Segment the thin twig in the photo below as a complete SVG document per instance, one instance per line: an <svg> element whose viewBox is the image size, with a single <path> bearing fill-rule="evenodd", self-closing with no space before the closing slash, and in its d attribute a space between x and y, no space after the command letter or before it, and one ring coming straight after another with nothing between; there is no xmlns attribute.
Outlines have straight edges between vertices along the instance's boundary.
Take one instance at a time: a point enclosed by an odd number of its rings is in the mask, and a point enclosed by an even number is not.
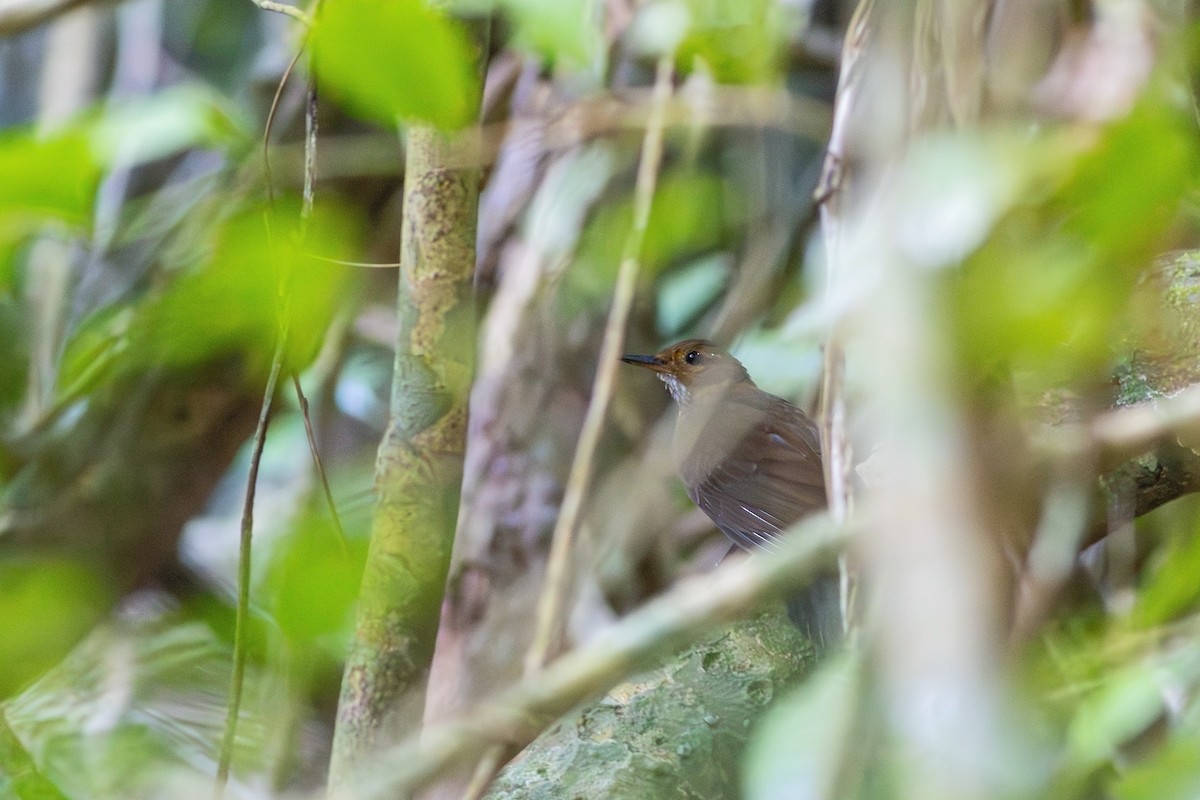
<svg viewBox="0 0 1200 800"><path fill-rule="evenodd" d="M300 22L306 26L311 26L311 20L307 14L301 10L293 6L271 0L250 0L262 10L280 13L293 18Z"/></svg>
<svg viewBox="0 0 1200 800"><path fill-rule="evenodd" d="M615 376L640 265L640 260L661 161L665 110L670 97L672 70L671 60L664 57L658 64L650 117L643 142L635 188L633 220L625 243L604 335L592 393L573 460L561 509L553 534L545 584L538 605L535 631L525 660L526 675L540 670L552 656L559 636L564 607L568 603L569 561L584 494L590 481L594 456L615 384ZM461 800L479 800L510 753L509 747L501 742L488 749L478 763Z"/></svg>
<svg viewBox="0 0 1200 800"><path fill-rule="evenodd" d="M349 556L348 540L337 509L328 478L318 447L310 417L308 401L304 393L297 373L293 372L291 377L299 406L301 411L309 446L315 469L322 487L325 499L344 555Z"/></svg>
<svg viewBox="0 0 1200 800"><path fill-rule="evenodd" d="M361 784L333 797L377 798L407 796L457 764L491 750L496 744L513 749L524 746L563 713L607 689L664 653L673 652L713 626L741 617L770 596L802 584L836 557L861 525L857 522L844 526L834 525L826 514L807 518L789 533L779 553L757 555L725 566L707 575L686 579L600 634L589 646L569 652L542 669L532 671L508 689L483 702L456 721L428 727L416 737L380 755L374 768Z"/></svg>
<svg viewBox="0 0 1200 800"><path fill-rule="evenodd" d="M309 253L308 257L324 262L338 265L358 268L381 269L396 269L402 265L398 262L387 263L369 262L362 262L331 258Z"/></svg>
<svg viewBox="0 0 1200 800"><path fill-rule="evenodd" d="M873 0L863 0L858 6L847 30L832 126L820 182L814 194L819 207L826 252L826 302L830 302L838 286L842 244L842 218L848 187L845 173L850 119L859 92L863 69L861 61L870 27ZM837 329L830 331L825 347L821 407L821 416L827 497L832 515L837 520L845 520L849 499L849 456L844 425L845 406L843 392L844 356Z"/></svg>
<svg viewBox="0 0 1200 800"><path fill-rule="evenodd" d="M303 52L303 48L299 48L289 63L281 77L270 105L264 127L262 142L262 155L268 203L274 206L274 191L273 178L270 166L269 151L270 137L282 93L290 76ZM306 139L305 146L306 163L308 156L308 143Z"/></svg>
<svg viewBox="0 0 1200 800"><path fill-rule="evenodd" d="M1200 383L1173 394L1106 411L1085 423L1047 424L1036 439L1044 453L1053 458L1074 462L1083 454L1098 450L1102 457L1102 466L1112 466L1138 456L1164 442L1177 439L1185 433L1200 431Z"/></svg>
<svg viewBox="0 0 1200 800"><path fill-rule="evenodd" d="M457 168L484 167L495 163L505 142L537 130L537 145L530 145L529 158L545 158L603 138L623 133L643 133L649 122L648 106L654 90L630 89L618 95L602 93L548 109L543 116L512 116L503 121L472 127L448 139L445 145L447 165ZM829 132L830 110L826 103L785 91L719 86L688 94L675 93L668 103L664 125L668 129L692 129L701 118L709 129L768 129L815 141L825 141ZM325 172L335 177L394 176L403 173L403 155L394 148L394 140L372 134L344 134L325 141ZM275 162L295 163L302 158L298 144L275 145Z"/></svg>
<svg viewBox="0 0 1200 800"><path fill-rule="evenodd" d="M1166 438L1178 435L1181 431L1200 427L1200 385L1194 385L1171 396L1145 402L1110 411L1098 416L1091 426L1091 435L1097 443L1108 449L1135 453L1143 450Z"/></svg>
<svg viewBox="0 0 1200 800"><path fill-rule="evenodd" d="M285 276L278 288L281 313L279 331L255 436L243 509L239 553L237 595L230 697L225 729L220 750L214 796L218 800L222 797L227 783L236 739L236 733L243 691L247 647L252 548L253 512L257 481L273 401L290 333L290 310ZM303 49L295 55L280 79L264 126L263 153L268 198L272 206L274 199L268 156L269 137L282 91ZM303 396L297 377L293 373L292 377L303 410L306 429L331 508L332 498L313 443L312 432L307 412L307 402ZM334 510L335 523L345 548L345 539L340 523ZM311 204L302 208L302 215L306 220L311 210ZM306 139L306 150L315 144L311 137ZM270 222L268 216L267 231L270 240ZM311 103L305 111L313 113ZM306 156L306 168L312 160Z"/></svg>
<svg viewBox="0 0 1200 800"><path fill-rule="evenodd" d="M315 200L314 189L316 177L316 153L318 137L318 112L317 91L310 72L310 77L307 84L305 114L305 153L301 216L305 223L311 218ZM348 541L331 490L327 474L320 455L309 411L309 403L303 391L297 371L293 371L291 377L298 404L301 411L311 455L339 541L343 555L349 556ZM293 59L288 71L295 65L297 59ZM264 161L266 153L264 146Z"/></svg>
<svg viewBox="0 0 1200 800"><path fill-rule="evenodd" d="M252 452L242 515L239 554L237 594L233 651L233 668L231 677L229 706L220 750L214 794L215 800L220 800L227 784L234 747L243 690L247 648L252 546L253 513L257 479L276 387L281 370L288 336L286 321L278 339L261 406Z"/></svg>
<svg viewBox="0 0 1200 800"><path fill-rule="evenodd" d="M539 601L535 631L525 664L527 673L541 668L552 656L567 599L568 570L574 535L585 492L590 481L594 456L614 387L616 374L633 297L663 149L664 110L671 91L672 61L664 56L658 63L651 117L643 142L635 189L633 219L625 244L614 290L614 296L606 324L590 402L573 460L560 513L553 533L545 586Z"/></svg>
<svg viewBox="0 0 1200 800"><path fill-rule="evenodd" d="M305 119L305 151L301 217L306 221L311 217L314 204L314 191L316 176L316 156L318 136L318 102L317 87L312 75L311 63L306 88Z"/></svg>
<svg viewBox="0 0 1200 800"><path fill-rule="evenodd" d="M769 128L816 141L825 141L830 129L830 111L827 103L780 89L715 86L701 86L694 90L686 87L669 97L664 108L655 101L654 89L637 88L597 94L553 109L547 117L538 119L516 117L466 130L451 141L447 157L455 165L474 165L494 163L499 147L517 130L533 125L540 129L540 148L547 153L575 147L592 140L625 131L641 131L653 124L668 128L693 128L701 118L709 129Z"/></svg>

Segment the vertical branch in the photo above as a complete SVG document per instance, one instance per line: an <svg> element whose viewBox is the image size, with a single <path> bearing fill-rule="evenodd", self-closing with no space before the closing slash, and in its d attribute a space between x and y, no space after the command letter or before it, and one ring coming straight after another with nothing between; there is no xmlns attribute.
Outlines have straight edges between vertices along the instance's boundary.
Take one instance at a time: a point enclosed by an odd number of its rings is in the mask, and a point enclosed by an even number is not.
<svg viewBox="0 0 1200 800"><path fill-rule="evenodd" d="M895 462L877 491L881 523L870 530L863 541L867 570L880 601L878 662L888 716L907 764L900 778L900 797L965 798L988 796L987 778L980 769L985 753L995 751L997 687L994 683L994 667L1000 658L997 580L1001 563L989 547L986 528L973 495L971 451L962 411L953 395L952 362L943 332L947 329L933 301L932 279L890 253L891 260L872 303L863 311L873 322L868 343L875 353L868 370L869 389L877 399L883 436L896 453L903 453L903 467ZM937 709L937 724L928 723L931 709Z"/></svg>
<svg viewBox="0 0 1200 800"><path fill-rule="evenodd" d="M318 133L318 97L316 85L310 69L306 88L304 165L302 199L302 216L306 219L311 218L314 202L314 190L316 174L316 157Z"/></svg>
<svg viewBox="0 0 1200 800"><path fill-rule="evenodd" d="M842 216L848 193L846 173L848 122L862 84L863 63L861 59L868 37L874 0L861 0L848 27L843 48L834 117L821 178L815 193L819 207L826 257L826 301L834 296L839 285L839 268L841 256ZM845 426L844 351L836 323L829 332L824 348L820 413L820 427L827 500L832 518L840 522L846 519L850 501L849 475L851 459ZM850 606L851 590L848 570L843 562L841 570L841 606L843 626L848 628L853 615Z"/></svg>
<svg viewBox="0 0 1200 800"><path fill-rule="evenodd" d="M468 394L473 366L475 315L471 296L479 174L476 168L456 169L448 165L441 135L426 125L409 128L404 192L397 338L389 424L379 449L376 464L377 505L359 599L355 633L343 676L330 770L330 785L336 787L348 781L358 761L387 740L388 726L397 723L402 702L419 716L452 547L463 466Z"/></svg>
<svg viewBox="0 0 1200 800"><path fill-rule="evenodd" d="M254 438L243 508L240 531L233 660L230 682L229 705L218 760L218 767L214 789L214 797L219 800L223 795L231 767L243 691L248 641L249 603L251 576L253 513L258 475L277 382L282 366L288 333L286 321L279 332Z"/></svg>
<svg viewBox="0 0 1200 800"><path fill-rule="evenodd" d="M254 437L243 507L240 531L232 664L227 714L219 752L213 796L217 800L223 797L232 765L244 685L248 640L249 611L252 571L253 515L258 476L274 397L287 346L288 330L286 306L287 287L281 282L279 287L280 299L279 309L281 322ZM262 141L262 154L268 204L274 206L274 191L269 159L269 142L275 116L283 90L301 54L298 49L279 80L265 123Z"/></svg>
<svg viewBox="0 0 1200 800"><path fill-rule="evenodd" d="M306 221L312 217L315 199L314 192L316 176L316 158L318 134L318 99L317 88L310 70L306 88L304 164L301 217ZM309 404L301 385L298 372L292 371L291 379L303 421L315 471L319 480L343 554L349 555L348 541L332 493L328 477L319 450L310 414Z"/></svg>
<svg viewBox="0 0 1200 800"><path fill-rule="evenodd" d="M965 72L951 80L940 69L966 51L983 49L983 30L975 24L982 0L955 14L934 0L878 6L863 73L851 141L865 144L856 154L865 162L855 174L872 180L869 186L856 187L856 201L843 219L841 266L854 272L844 277L872 287L857 315L865 394L872 398L876 434L884 449L880 483L872 488L872 521L858 547L875 602L873 655L890 748L897 754L896 796L907 798L977 798L992 795L991 777L982 766L997 749L999 687L994 674L1001 655L1002 559L980 501L981 460L962 401L950 325L936 275L917 266L897 241L907 202L903 166L910 140L935 128L976 118L979 72ZM906 103L896 103L897 93L907 89Z"/></svg>

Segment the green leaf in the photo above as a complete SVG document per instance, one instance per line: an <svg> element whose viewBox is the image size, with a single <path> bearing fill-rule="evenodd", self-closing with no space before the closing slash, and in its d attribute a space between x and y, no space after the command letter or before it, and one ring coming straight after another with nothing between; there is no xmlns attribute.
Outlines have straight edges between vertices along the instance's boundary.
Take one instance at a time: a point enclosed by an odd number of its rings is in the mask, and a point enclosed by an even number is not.
<svg viewBox="0 0 1200 800"><path fill-rule="evenodd" d="M1113 796L1119 800L1193 800L1200 795L1200 758L1196 758L1200 750L1200 735L1193 731L1172 739L1165 746L1158 748L1145 760L1135 765L1117 779L1113 787Z"/></svg>
<svg viewBox="0 0 1200 800"><path fill-rule="evenodd" d="M1080 771L1097 767L1113 758L1121 746L1143 732L1159 718L1172 686L1192 684L1200 674L1200 651L1191 645L1165 656L1109 671L1098 688L1081 702L1068 729L1069 765Z"/></svg>
<svg viewBox="0 0 1200 800"><path fill-rule="evenodd" d="M1143 531L1147 525L1164 526L1167 541L1159 548L1146 570L1144 582L1136 596L1131 622L1138 627L1149 628L1169 622L1194 609L1200 600L1200 581L1195 580L1200 571L1200 536L1196 532L1200 518L1197 514L1196 498L1192 497L1163 507L1151 516L1140 521Z"/></svg>
<svg viewBox="0 0 1200 800"><path fill-rule="evenodd" d="M1137 105L1129 116L1112 126L1096 148L1083 159L1059 200L1066 230L1084 240L1114 263L1144 256L1171 224L1184 193L1196 178L1198 155L1193 120L1159 98L1149 97Z"/></svg>
<svg viewBox="0 0 1200 800"><path fill-rule="evenodd" d="M26 307L0 292L0 417L16 406L24 394L29 359L27 338L29 322L27 317L28 311Z"/></svg>
<svg viewBox="0 0 1200 800"><path fill-rule="evenodd" d="M161 92L148 99L119 103L100 112L89 112L62 132L43 139L25 128L0 135L0 246L23 237L50 220L81 229L90 223L95 195L103 169L116 161L125 166L154 160L191 147L207 145L221 146L245 139L215 93L187 86Z"/></svg>
<svg viewBox="0 0 1200 800"><path fill-rule="evenodd" d="M148 97L116 103L99 116L90 127L90 137L94 151L101 160L107 163L119 159L122 165L144 163L197 146L225 146L234 143L251 141L242 132L238 122L219 95L198 85L184 85L162 91Z"/></svg>
<svg viewBox="0 0 1200 800"><path fill-rule="evenodd" d="M218 231L209 260L176 280L163 295L141 310L131 327L129 369L194 364L215 356L238 352L250 352L257 367L266 366L287 316L288 341L284 365L291 370L303 367L315 354L336 307L348 287L349 269L325 259L325 255L345 258L348 246L357 239L356 225L335 209L321 210L304 226L295 202L277 201L274 212L255 207L233 214Z"/></svg>
<svg viewBox="0 0 1200 800"><path fill-rule="evenodd" d="M1095 141L1077 136L1074 156L1052 138L1031 142L1025 162L1042 163L1057 152L1061 157L1057 167L1024 170L1023 204L1015 206L996 224L985 244L969 257L951 292L960 344L966 357L985 369L1002 360L1029 374L1032 384L1049 385L1110 370L1115 346L1130 336L1138 321L1129 299L1138 278L1163 248L1163 236L1178 216L1186 190L1195 177L1198 160L1197 142L1185 116L1153 96L1139 103L1127 118L1111 124ZM1010 153L998 152L1013 170L1022 170Z"/></svg>
<svg viewBox="0 0 1200 800"><path fill-rule="evenodd" d="M732 203L729 188L719 177L706 174L671 174L661 180L653 199L650 217L641 254L643 275L653 276L672 263L713 251L725 240L727 231L741 213L737 203ZM569 289L576 294L588 297L605 297L612 287L632 222L632 199L627 196L620 202L600 208L584 232L577 266L568 273Z"/></svg>
<svg viewBox="0 0 1200 800"><path fill-rule="evenodd" d="M72 648L96 620L101 610L107 607L106 592L96 575L82 565L67 561L49 561L10 560L0 563L0 619L5 620L5 634L0 639L0 696L8 696L57 662Z"/></svg>
<svg viewBox="0 0 1200 800"><path fill-rule="evenodd" d="M366 537L353 537L345 550L329 520L329 510L321 502L301 517L285 539L275 545L267 577L273 617L293 645L310 646L332 636L339 652L353 624L352 610L358 590L365 553Z"/></svg>
<svg viewBox="0 0 1200 800"><path fill-rule="evenodd" d="M12 730L6 719L0 719L0 797L15 798L22 800L67 800L67 796L48 778L40 772L32 755Z"/></svg>
<svg viewBox="0 0 1200 800"><path fill-rule="evenodd" d="M399 118L421 120L443 129L459 129L476 118L481 87L476 68L477 49L462 27L419 0L329 0L323 3L311 35L316 74L322 86L346 105L352 112L386 125L394 125Z"/></svg>
<svg viewBox="0 0 1200 800"><path fill-rule="evenodd" d="M48 219L60 221L75 226L85 226L90 217L94 194L100 178L101 168L88 137L78 130L43 140L26 131L16 131L0 135L0 232L0 239L15 238Z"/></svg>
<svg viewBox="0 0 1200 800"><path fill-rule="evenodd" d="M590 63L602 44L599 33L599 26L590 18L594 4L589 0L502 0L500 4L514 21L516 43L546 56L556 63L561 62L582 66Z"/></svg>
<svg viewBox="0 0 1200 800"><path fill-rule="evenodd" d="M862 703L861 666L859 654L851 650L823 666L820 671L796 690L779 700L756 729L748 746L743 784L747 800L819 800L837 796L838 781L843 775L847 762L867 758L860 750Z"/></svg>
<svg viewBox="0 0 1200 800"><path fill-rule="evenodd" d="M100 798L199 797L211 793L211 769L224 725L231 662L229 649L206 625L151 613L150 609L139 608L139 614L119 617L96 627L83 641L33 685L4 705L9 725L34 758L43 775L71 798ZM258 777L266 762L266 744L290 721L282 683L263 680L259 666L253 661L247 665L235 770L246 779Z"/></svg>
<svg viewBox="0 0 1200 800"><path fill-rule="evenodd" d="M717 81L728 83L759 83L768 81L779 73L783 29L776 4L768 0L686 0L693 27L680 45L677 61L683 70L690 70L695 60L702 60Z"/></svg>

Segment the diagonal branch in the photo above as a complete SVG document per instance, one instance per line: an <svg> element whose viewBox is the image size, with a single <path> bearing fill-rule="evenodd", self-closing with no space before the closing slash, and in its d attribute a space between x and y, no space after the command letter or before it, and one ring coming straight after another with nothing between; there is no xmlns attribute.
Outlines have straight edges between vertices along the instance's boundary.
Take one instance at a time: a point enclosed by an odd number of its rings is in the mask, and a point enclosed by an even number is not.
<svg viewBox="0 0 1200 800"><path fill-rule="evenodd" d="M632 227L625 242L609 316L606 325L592 395L574 457L562 506L553 534L545 587L538 607L537 627L526 662L527 671L537 670L553 656L567 594L568 568L574 535L585 491L590 481L594 455L612 394L637 278L663 147L663 111L671 89L672 61L665 57L659 62L655 86L654 112L645 134L636 182Z"/></svg>
<svg viewBox="0 0 1200 800"><path fill-rule="evenodd" d="M435 779L443 771L467 759L479 756L497 744L519 749L534 739L547 725L574 706L602 692L663 654L671 652L709 627L738 618L775 593L800 584L828 564L847 545L859 523L838 528L824 515L809 518L795 528L780 553L752 557L719 568L716 572L686 580L605 631L589 646L571 651L544 668L535 671L456 721L427 728L419 736L384 754L354 791L332 797L372 798L406 796Z"/></svg>

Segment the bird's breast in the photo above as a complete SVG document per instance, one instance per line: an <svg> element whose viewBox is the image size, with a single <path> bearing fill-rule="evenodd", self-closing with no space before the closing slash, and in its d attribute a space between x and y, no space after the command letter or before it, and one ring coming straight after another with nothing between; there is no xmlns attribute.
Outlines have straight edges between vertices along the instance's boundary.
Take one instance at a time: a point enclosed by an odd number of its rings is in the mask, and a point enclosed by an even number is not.
<svg viewBox="0 0 1200 800"><path fill-rule="evenodd" d="M681 479L689 488L705 479L730 458L753 463L758 454L749 451L754 449L753 434L763 424L766 415L761 410L737 404L725 403L693 404L681 407L674 434L674 452L676 467Z"/></svg>

